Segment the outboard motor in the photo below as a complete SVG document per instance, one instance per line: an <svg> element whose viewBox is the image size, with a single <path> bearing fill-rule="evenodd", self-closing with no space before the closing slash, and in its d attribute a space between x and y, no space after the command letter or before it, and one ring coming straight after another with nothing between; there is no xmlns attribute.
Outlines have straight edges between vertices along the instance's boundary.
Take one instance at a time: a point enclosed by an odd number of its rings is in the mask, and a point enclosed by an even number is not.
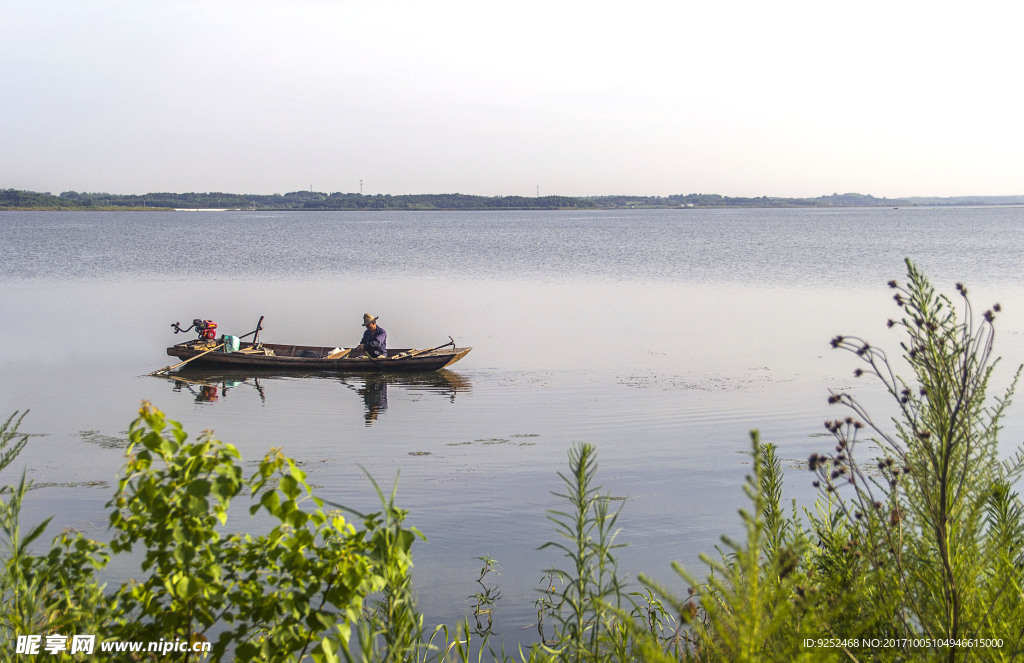
<svg viewBox="0 0 1024 663"><path fill-rule="evenodd" d="M194 319L192 325L184 329L180 328L180 323L176 322L171 325L175 333L185 333L194 329L197 333L199 339L205 339L212 340L217 338L217 323L211 320Z"/></svg>

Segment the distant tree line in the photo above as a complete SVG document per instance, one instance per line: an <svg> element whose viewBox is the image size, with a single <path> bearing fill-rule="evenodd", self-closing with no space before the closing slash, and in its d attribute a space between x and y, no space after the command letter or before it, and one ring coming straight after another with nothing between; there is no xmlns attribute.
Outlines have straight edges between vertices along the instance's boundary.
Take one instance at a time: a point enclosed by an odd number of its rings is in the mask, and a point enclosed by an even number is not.
<svg viewBox="0 0 1024 663"><path fill-rule="evenodd" d="M873 207L925 205L987 205L1024 204L1024 196L937 198L881 198L855 193L835 194L813 198L733 197L703 193L669 196L603 196L581 197L555 196L532 197L522 196L481 196L460 194L372 195L302 191L271 195L237 194L219 192L199 193L173 193L163 192L134 195L65 191L58 195L11 189L0 189L0 209L73 210L160 209L319 210L498 210L740 207L759 208L830 207Z"/></svg>

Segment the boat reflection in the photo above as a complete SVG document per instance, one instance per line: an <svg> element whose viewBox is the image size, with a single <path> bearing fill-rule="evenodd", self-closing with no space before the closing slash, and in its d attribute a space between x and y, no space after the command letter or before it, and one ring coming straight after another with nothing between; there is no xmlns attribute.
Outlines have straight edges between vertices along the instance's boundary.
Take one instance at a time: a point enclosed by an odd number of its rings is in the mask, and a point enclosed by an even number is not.
<svg viewBox="0 0 1024 663"><path fill-rule="evenodd" d="M183 368L178 372L163 376L173 383L174 392L190 392L197 403L214 403L227 396L229 391L251 387L257 392L262 402L266 403L268 387L273 392L273 381L280 379L292 380L299 378L334 381L355 392L363 399L365 424L370 427L388 408L388 388L396 388L437 394L454 402L457 394L471 391L471 381L466 376L447 370L442 370L426 373L382 373L353 375L274 371L261 371L257 369L230 369L197 366Z"/></svg>

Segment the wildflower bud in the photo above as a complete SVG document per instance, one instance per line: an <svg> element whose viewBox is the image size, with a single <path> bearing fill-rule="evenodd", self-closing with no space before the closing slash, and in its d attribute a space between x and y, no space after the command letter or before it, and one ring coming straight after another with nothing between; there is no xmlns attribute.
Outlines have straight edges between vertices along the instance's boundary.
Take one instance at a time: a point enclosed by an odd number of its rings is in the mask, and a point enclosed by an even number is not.
<svg viewBox="0 0 1024 663"><path fill-rule="evenodd" d="M894 327L896 323L895 322L893 319L888 319L886 325L887 323L887 327L890 328Z"/></svg>
<svg viewBox="0 0 1024 663"><path fill-rule="evenodd" d="M996 312L1001 312L1001 305L998 303L997 303L993 305L992 309Z"/></svg>
<svg viewBox="0 0 1024 663"><path fill-rule="evenodd" d="M851 417L847 417L845 418L845 422L847 425L851 425L853 422L853 418Z"/></svg>
<svg viewBox="0 0 1024 663"><path fill-rule="evenodd" d="M812 482L812 486L815 488L819 488L820 486L820 482L816 480Z"/></svg>
<svg viewBox="0 0 1024 663"><path fill-rule="evenodd" d="M859 429L863 428L864 425L860 422L859 421L855 421L853 425L855 429L859 430Z"/></svg>
<svg viewBox="0 0 1024 663"><path fill-rule="evenodd" d="M902 306L904 305L904 301L903 297L899 294L896 294L893 298L897 305Z"/></svg>
<svg viewBox="0 0 1024 663"><path fill-rule="evenodd" d="M889 280L887 284L890 288L894 289L898 287L897 281L893 280Z"/></svg>
<svg viewBox="0 0 1024 663"><path fill-rule="evenodd" d="M864 372L862 369L858 368L854 370L854 376L858 378L862 376Z"/></svg>
<svg viewBox="0 0 1024 663"><path fill-rule="evenodd" d="M829 405L834 404L840 402L841 398L840 396L834 394L829 396L828 401Z"/></svg>
<svg viewBox="0 0 1024 663"><path fill-rule="evenodd" d="M991 310L988 310L984 312L983 316L986 321L990 323L994 322L994 316Z"/></svg>
<svg viewBox="0 0 1024 663"><path fill-rule="evenodd" d="M964 296L966 296L966 289L963 285L963 284L959 282L955 284L955 288L957 292Z"/></svg>
<svg viewBox="0 0 1024 663"><path fill-rule="evenodd" d="M835 337L830 341L830 343L833 348L837 348L843 342L844 338L840 335Z"/></svg>

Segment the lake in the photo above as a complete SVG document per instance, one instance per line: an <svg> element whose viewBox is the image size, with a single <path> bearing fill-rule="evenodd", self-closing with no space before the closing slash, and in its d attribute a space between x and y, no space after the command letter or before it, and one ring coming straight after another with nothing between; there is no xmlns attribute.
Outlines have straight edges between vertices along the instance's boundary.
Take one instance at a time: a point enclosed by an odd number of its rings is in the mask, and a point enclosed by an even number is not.
<svg viewBox="0 0 1024 663"><path fill-rule="evenodd" d="M886 281L903 278L907 255L947 294L962 280L979 309L1001 303L996 350L1007 359L994 384L1024 359L1024 207L796 210L640 210L591 212L317 213L213 212L1 212L0 222L0 415L30 409L21 430L34 436L16 468L0 478L11 483L23 466L37 486L27 501L30 522L54 514L51 534L70 526L106 538L105 508L124 460L126 430L142 399L148 399L195 434L209 427L252 462L274 446L298 460L321 497L362 510L373 509L377 498L363 468L387 490L398 480L398 501L429 541L414 544L414 580L428 625L454 622L469 612L483 555L499 561L495 630L506 643L536 639L534 603L546 568L562 564L556 552L536 549L555 536L546 511L563 507L555 496L573 442L589 441L599 448L599 481L621 507L621 571L631 578L642 571L686 592L668 566L673 559L700 573L699 552L713 553L721 533L738 534L751 428L778 447L787 471L786 496L810 507L814 498L805 458L830 446L822 424L839 413L825 403L829 389L851 388L884 417L886 404L877 386L853 379L854 357L829 349L834 334L859 334L897 355L898 336L884 324L896 311ZM163 350L186 337L173 335L170 323L213 318L223 333L245 334L265 315L263 341L350 347L358 342L365 312L379 315L392 347L432 347L453 338L474 351L446 371L426 376L314 377L193 374L181 381L145 375L174 361ZM1024 418L1012 407L1002 439L1007 449L1022 440ZM228 523L234 528L259 527L240 513Z"/></svg>

